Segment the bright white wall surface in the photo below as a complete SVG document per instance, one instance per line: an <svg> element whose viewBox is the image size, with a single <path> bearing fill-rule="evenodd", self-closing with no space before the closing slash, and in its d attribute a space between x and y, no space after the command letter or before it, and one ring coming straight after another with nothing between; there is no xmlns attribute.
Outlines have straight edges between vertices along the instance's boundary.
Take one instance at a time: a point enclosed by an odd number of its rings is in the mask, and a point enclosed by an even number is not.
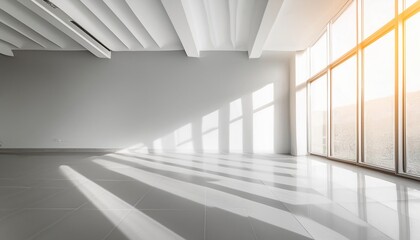
<svg viewBox="0 0 420 240"><path fill-rule="evenodd" d="M299 51L301 52L296 52L295 56L291 58L290 65L290 105L291 149L291 154L297 156L304 155L308 155L307 136L307 86L306 81L309 76L309 72L308 55L306 51Z"/></svg>
<svg viewBox="0 0 420 240"><path fill-rule="evenodd" d="M57 52L17 51L14 58L0 57L0 140L4 148L125 148L136 146L154 150L209 152L265 152L290 153L289 100L289 54L281 53L267 53L260 59L250 60L245 52L234 52L203 53L200 59L187 58L183 51L164 52L114 53L111 60L98 59L86 52Z"/></svg>

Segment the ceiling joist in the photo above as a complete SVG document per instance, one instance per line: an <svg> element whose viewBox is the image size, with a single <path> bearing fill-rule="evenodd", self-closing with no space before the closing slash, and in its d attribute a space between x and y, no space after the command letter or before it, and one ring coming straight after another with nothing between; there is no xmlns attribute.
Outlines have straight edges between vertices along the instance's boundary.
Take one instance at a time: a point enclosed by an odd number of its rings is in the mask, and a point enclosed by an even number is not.
<svg viewBox="0 0 420 240"><path fill-rule="evenodd" d="M45 20L15 0L0 0L0 9L12 16L16 19L42 36L47 39L58 47L64 49L81 49L79 45L49 23Z"/></svg>
<svg viewBox="0 0 420 240"><path fill-rule="evenodd" d="M125 0L131 9L150 35L160 48L166 48L169 46L180 44L179 40L175 31L169 19L161 2L156 0Z"/></svg>
<svg viewBox="0 0 420 240"><path fill-rule="evenodd" d="M78 24L81 26L99 41L109 49L113 51L122 51L127 50L127 46L126 46L117 38L115 34L106 27L103 22L98 19L85 5L78 0L49 0L56 6Z"/></svg>
<svg viewBox="0 0 420 240"><path fill-rule="evenodd" d="M57 46L56 45L49 41L39 34L24 24L17 20L7 13L1 10L0 11L0 22L26 37L32 41L38 44L44 48L54 48Z"/></svg>
<svg viewBox="0 0 420 240"><path fill-rule="evenodd" d="M261 22L257 28L257 32L254 39L251 43L249 50L248 49L249 58L258 58L261 56L263 49L265 43L273 27L280 12L280 10L283 4L283 0L268 0L264 12Z"/></svg>
<svg viewBox="0 0 420 240"><path fill-rule="evenodd" d="M103 0L81 0L82 3L104 24L108 27L108 29L112 31L119 39L129 50L133 50L142 48L142 45L137 40L134 36L120 20L116 16L109 8L104 2Z"/></svg>
<svg viewBox="0 0 420 240"><path fill-rule="evenodd" d="M59 29L88 50L93 54L98 57L103 58L110 58L111 54L110 50L105 46L96 40L93 36L88 33L75 22L65 13L56 6L48 3L42 0L18 0L23 4L37 14Z"/></svg>
<svg viewBox="0 0 420 240"><path fill-rule="evenodd" d="M285 9L288 5L296 5L295 1L272 0L99 0L0 0L0 23L8 27L1 30L4 41L18 45L11 49L81 50L85 49L102 58L109 58L112 51L149 51L184 50L189 57L199 57L201 51L248 51L249 58L257 58L261 56L262 52L272 40L273 32L277 32L279 18L284 19ZM10 50L3 50L10 54Z"/></svg>
<svg viewBox="0 0 420 240"><path fill-rule="evenodd" d="M38 44L32 41L16 31L6 25L2 23L0 23L0 40L2 40L18 48L29 47L27 46L36 47L40 47Z"/></svg>
<svg viewBox="0 0 420 240"><path fill-rule="evenodd" d="M187 9L188 5L185 5L182 0L161 0L164 7L171 21L186 52L187 56L192 57L199 57L200 53L195 35L191 26L192 22L188 18L187 14Z"/></svg>
<svg viewBox="0 0 420 240"><path fill-rule="evenodd" d="M12 51L15 47L11 45L10 44L0 40L0 54L2 54L8 56L14 56L13 52Z"/></svg>
<svg viewBox="0 0 420 240"><path fill-rule="evenodd" d="M238 26L237 20L238 2L238 0L229 0L229 7L230 25L230 36L232 44L234 48L236 47L237 37L237 24Z"/></svg>

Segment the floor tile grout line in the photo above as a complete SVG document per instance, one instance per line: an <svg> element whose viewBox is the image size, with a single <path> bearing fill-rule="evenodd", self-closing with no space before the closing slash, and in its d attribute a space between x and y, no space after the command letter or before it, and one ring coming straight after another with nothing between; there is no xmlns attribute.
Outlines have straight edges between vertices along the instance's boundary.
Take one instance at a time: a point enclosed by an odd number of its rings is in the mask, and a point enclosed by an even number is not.
<svg viewBox="0 0 420 240"><path fill-rule="evenodd" d="M248 224L250 224L252 233L253 233L254 240L259 240L259 239L256 233L253 225L251 220L249 216L249 215L248 213L247 220Z"/></svg>
<svg viewBox="0 0 420 240"><path fill-rule="evenodd" d="M128 215L135 211L137 204L139 204L143 199L152 189L150 187L143 195L143 196L138 199L134 205L133 203L132 209L128 210L126 215L122 217L118 223L119 224L115 224L111 230L102 238L102 240L106 240L112 233L116 229L120 226L123 221L128 217ZM141 211L140 209L139 211Z"/></svg>
<svg viewBox="0 0 420 240"><path fill-rule="evenodd" d="M25 210L26 209L23 208L19 209L10 209L12 212L4 217L0 219L0 224L2 224L2 222L6 220L11 217L12 217L17 214Z"/></svg>
<svg viewBox="0 0 420 240"><path fill-rule="evenodd" d="M207 226L206 228L207 222L207 186L205 190L204 206L204 229L203 227L204 232L203 230L204 238L202 239L206 240L206 236Z"/></svg>
<svg viewBox="0 0 420 240"><path fill-rule="evenodd" d="M294 217L297 221L309 235L311 235L307 229L303 226L302 222L305 223L304 219L300 218L300 214L292 214L294 213L289 210L291 209L296 213L296 212L293 208L293 206L287 203L282 203L283 206L284 204L284 209L292 215L294 216ZM360 219L369 226L373 229L375 229L389 238L389 236L388 235L372 226L371 224L366 221L362 219L357 215L353 213L348 209L338 202L334 201L331 202L341 207L348 212L353 216L358 219ZM205 234L206 228L206 221L207 199L207 195L205 195L204 216L205 216L204 223L205 223L204 228L205 229L204 233ZM51 196L44 199L39 200L36 204L43 201L55 196L56 195L63 191L57 191L56 193ZM263 185L267 186L271 186L269 180L263 180L265 181L259 180ZM182 209L149 209L154 211L163 210L184 210ZM24 208L20 209L16 208L16 211L13 210L11 211L18 212L25 209L32 209L30 208ZM34 188L32 187L38 188L39 184L27 188ZM147 211L148 209L140 209L138 210L143 211ZM256 223L252 224L251 222L251 227L253 227L253 225L258 226ZM276 194L274 194L278 197L282 197L280 195ZM116 181L128 181L126 180L115 180ZM59 189L66 190L66 188L57 188ZM300 176L293 176L296 178L300 178ZM138 201L134 204L136 205L140 202ZM315 189L313 186L309 188ZM358 203L350 203L355 205ZM131 212L135 210L130 210L132 211L128 211L126 212ZM204 234L204 239L207 237ZM380 202L375 201L380 204L382 202ZM118 225L122 222L120 221L119 221ZM108 180L99 180L102 181L106 181ZM141 200L144 196L140 198ZM366 231L370 229L365 229ZM385 205L386 206L390 208L389 206ZM113 181L113 180L109 180L109 181ZM51 209L49 210L53 210L55 209ZM299 219L297 218L295 217L299 217ZM114 228L112 229L115 229L115 225ZM298 220L301 219L301 221ZM258 228L255 229L258 230ZM137 180L132 180L135 181ZM40 187L43 188L45 187ZM328 195L327 198L328 200ZM35 209L37 208L32 208ZM96 209L91 209L94 210Z"/></svg>
<svg viewBox="0 0 420 240"><path fill-rule="evenodd" d="M24 207L20 208L11 209L12 211L15 210L17 211L13 212L9 215L1 219L0 218L0 223L9 218L27 209L30 209L27 207ZM57 195L60 191L57 192L45 198L39 200L35 202L30 204L29 206L33 206L41 202L42 201L47 200ZM25 191L20 192L21 193ZM3 209L6 210L8 209Z"/></svg>
<svg viewBox="0 0 420 240"><path fill-rule="evenodd" d="M35 233L26 239L29 240L34 239L36 237L41 234L41 233L46 231L62 221L63 220L71 215L75 212L77 211L87 204L88 204L88 201L77 208L70 211L63 216L52 223L39 231Z"/></svg>
<svg viewBox="0 0 420 240"><path fill-rule="evenodd" d="M35 203L32 203L28 206L24 208L27 208L31 206L34 206L42 202L50 199L58 195L58 194L63 192L67 190L62 189L58 189L57 192L47 197L34 202Z"/></svg>
<svg viewBox="0 0 420 240"><path fill-rule="evenodd" d="M386 236L391 240L393 238L387 235L387 234L380 230L376 227L370 223L362 219L357 215L356 215L346 208L339 203L333 201L334 203L343 208L346 212L351 214L357 218L358 219L359 219L370 227L376 230ZM391 207L384 205L386 207L392 210L394 210ZM367 204L373 202L364 202ZM352 204L357 204L355 203L349 203ZM379 202L374 202L377 203L381 203ZM356 206L359 208L359 205Z"/></svg>
<svg viewBox="0 0 420 240"><path fill-rule="evenodd" d="M26 192L24 191L28 189L26 189L21 191L13 193L12 193L8 195L1 197L0 198L1 199L7 199L14 196L24 192Z"/></svg>
<svg viewBox="0 0 420 240"><path fill-rule="evenodd" d="M310 238L315 239L314 237L309 231L302 223L297 217L296 215L292 213L288 207L283 203L281 203L285 208L293 217L306 232L310 237ZM265 186L270 186L268 185L263 181L262 181ZM273 194L276 196L276 195L274 192Z"/></svg>

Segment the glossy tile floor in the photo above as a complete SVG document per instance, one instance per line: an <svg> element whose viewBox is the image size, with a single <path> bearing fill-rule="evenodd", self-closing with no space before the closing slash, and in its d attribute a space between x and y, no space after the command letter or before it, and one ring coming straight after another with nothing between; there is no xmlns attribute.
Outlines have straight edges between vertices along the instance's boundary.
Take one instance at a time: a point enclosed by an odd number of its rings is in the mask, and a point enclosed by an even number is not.
<svg viewBox="0 0 420 240"><path fill-rule="evenodd" d="M413 181L315 157L304 157L298 158L282 155L256 155L252 156L204 154L147 154L126 152L98 156L79 154L0 155L0 239L10 240L19 239L89 239L135 239L244 240L342 239L420 239L420 182Z"/></svg>

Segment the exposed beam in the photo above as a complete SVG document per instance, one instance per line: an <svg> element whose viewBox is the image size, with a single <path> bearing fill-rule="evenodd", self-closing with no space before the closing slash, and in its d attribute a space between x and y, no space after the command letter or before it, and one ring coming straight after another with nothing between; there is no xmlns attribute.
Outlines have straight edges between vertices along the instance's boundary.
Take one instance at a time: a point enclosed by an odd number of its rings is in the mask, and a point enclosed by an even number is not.
<svg viewBox="0 0 420 240"><path fill-rule="evenodd" d="M70 49L81 49L79 45L60 31L50 24L45 20L33 12L28 9L16 0L0 0L0 9L1 9L21 22L25 25L41 35L57 46L61 48Z"/></svg>
<svg viewBox="0 0 420 240"><path fill-rule="evenodd" d="M186 53L190 57L199 57L200 52L195 35L191 26L191 20L188 19L187 13L188 3L182 0L161 0L164 7L178 35Z"/></svg>
<svg viewBox="0 0 420 240"><path fill-rule="evenodd" d="M114 51L123 51L128 49L128 47L124 45L116 35L105 26L103 22L98 19L87 7L78 0L49 0L54 4L60 8L60 9L73 20L79 24L91 34L108 48Z"/></svg>
<svg viewBox="0 0 420 240"><path fill-rule="evenodd" d="M265 8L263 16L260 23L256 34L254 39L252 39L251 44L248 51L249 58L259 58L262 53L264 45L272 29L278 16L284 0L268 0L267 4Z"/></svg>
<svg viewBox="0 0 420 240"><path fill-rule="evenodd" d="M111 58L111 52L74 24L70 21L70 17L63 12L59 9L55 7L48 4L42 0L19 0L20 2L43 18L66 34L96 56L102 58Z"/></svg>
<svg viewBox="0 0 420 240"><path fill-rule="evenodd" d="M230 36L233 47L236 48L237 38L237 18L238 4L238 0L229 0L229 7L230 25Z"/></svg>
<svg viewBox="0 0 420 240"><path fill-rule="evenodd" d="M221 50L232 50L233 44L231 38L230 11L229 1L223 0L205 0L204 2L209 21L211 31L215 39L215 48Z"/></svg>
<svg viewBox="0 0 420 240"><path fill-rule="evenodd" d="M160 48L174 47L174 45L181 45L176 32L171 23L169 19L161 2L156 0L125 0L131 9Z"/></svg>
<svg viewBox="0 0 420 240"><path fill-rule="evenodd" d="M204 4L204 7L207 19L209 31L210 38L213 46L215 48L219 45L218 40L217 31L216 33L214 23L213 21L211 11L212 11L210 5L210 0L203 0Z"/></svg>
<svg viewBox="0 0 420 240"><path fill-rule="evenodd" d="M0 22L6 25L17 32L23 35L34 42L45 48L50 48L48 49L56 48L56 45L51 42L43 37L39 34L24 24L17 20L7 13L1 10L0 11Z"/></svg>
<svg viewBox="0 0 420 240"><path fill-rule="evenodd" d="M19 33L5 25L1 23L0 24L0 40L1 40L19 48L25 47L24 46L27 41L26 37L23 36Z"/></svg>
<svg viewBox="0 0 420 240"><path fill-rule="evenodd" d="M255 2L258 1L262 1L260 0L238 0L237 5L236 28L236 49L239 50L248 50L248 43L250 39L250 32L253 14L254 14L256 10L255 7Z"/></svg>
<svg viewBox="0 0 420 240"><path fill-rule="evenodd" d="M82 3L101 21L108 27L121 42L131 50L142 48L141 44L139 42L121 21L116 16L111 10L104 2L103 0L81 0Z"/></svg>
<svg viewBox="0 0 420 240"><path fill-rule="evenodd" d="M0 54L2 54L8 56L14 56L13 51L12 53L13 46L7 43L0 40Z"/></svg>
<svg viewBox="0 0 420 240"><path fill-rule="evenodd" d="M125 1L121 0L116 1L114 0L104 0L104 2L108 7L121 21L134 36L137 40L145 49L157 46L156 44L142 24L138 19Z"/></svg>

